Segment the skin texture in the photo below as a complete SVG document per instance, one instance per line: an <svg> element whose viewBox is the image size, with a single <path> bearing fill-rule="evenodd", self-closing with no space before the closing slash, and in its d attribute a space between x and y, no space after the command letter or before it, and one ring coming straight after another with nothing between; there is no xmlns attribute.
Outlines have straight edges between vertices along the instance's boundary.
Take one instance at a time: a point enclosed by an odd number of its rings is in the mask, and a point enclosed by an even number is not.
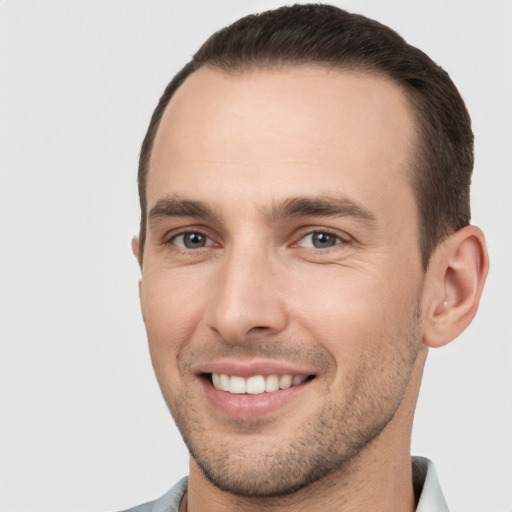
<svg viewBox="0 0 512 512"><path fill-rule="evenodd" d="M455 258L456 250L447 242L426 275L422 270L418 241L417 211L409 181L410 157L416 139L414 118L403 92L392 82L372 75L304 66L229 74L202 68L188 78L167 107L153 147L147 190L149 218L140 293L152 360L163 395L192 454L188 495L188 510L303 510L314 505L318 509L414 510L408 441L428 342L443 344L449 341L445 331L432 329L432 319L442 317L446 294L447 254ZM261 397L233 415L217 408L204 391L210 385L205 375L213 367L237 368L257 374L269 364L285 366L287 372L314 376L276 407L266 409ZM457 239L458 246L470 239L459 259L481 261L472 274L485 275L480 234L473 231ZM451 279L454 303L461 304L460 279ZM319 235L329 243L319 246L314 237ZM264 413L253 413L261 405Z"/></svg>

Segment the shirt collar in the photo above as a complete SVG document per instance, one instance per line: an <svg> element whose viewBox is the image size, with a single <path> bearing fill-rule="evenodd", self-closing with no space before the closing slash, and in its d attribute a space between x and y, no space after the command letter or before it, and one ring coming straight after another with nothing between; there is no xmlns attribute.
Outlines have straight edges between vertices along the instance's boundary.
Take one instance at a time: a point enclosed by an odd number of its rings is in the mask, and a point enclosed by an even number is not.
<svg viewBox="0 0 512 512"><path fill-rule="evenodd" d="M423 457L412 457L414 481L414 487L422 489L420 494L416 512L449 512L447 504L445 500L439 483L434 465L431 461Z"/></svg>

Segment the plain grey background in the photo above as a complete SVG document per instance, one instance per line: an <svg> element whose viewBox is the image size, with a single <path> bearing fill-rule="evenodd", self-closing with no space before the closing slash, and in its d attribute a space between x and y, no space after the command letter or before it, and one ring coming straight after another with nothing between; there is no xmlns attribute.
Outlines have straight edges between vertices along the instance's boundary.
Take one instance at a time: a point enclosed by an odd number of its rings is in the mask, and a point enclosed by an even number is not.
<svg viewBox="0 0 512 512"><path fill-rule="evenodd" d="M151 369L137 297L138 267L130 252L130 240L138 226L136 169L139 147L151 113L164 86L211 32L247 13L276 7L284 2L265 0L190 0L186 1L84 0L71 1L4 0L0 2L0 91L1 95L0 162L0 506L1 512L84 512L120 509L157 497L187 472L187 453L162 400ZM511 214L512 110L512 1L390 0L346 0L332 3L383 21L430 55L450 73L466 101L473 118L476 141L476 163L473 192L473 221L487 232L492 267L477 319L458 341L430 353L415 422L412 452L433 458L452 512L512 511L512 329Z"/></svg>

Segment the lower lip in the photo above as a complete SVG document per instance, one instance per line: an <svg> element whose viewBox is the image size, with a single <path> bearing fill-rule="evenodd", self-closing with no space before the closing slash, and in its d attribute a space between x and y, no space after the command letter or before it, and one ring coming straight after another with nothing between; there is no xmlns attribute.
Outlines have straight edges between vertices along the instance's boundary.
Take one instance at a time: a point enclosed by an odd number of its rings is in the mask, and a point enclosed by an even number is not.
<svg viewBox="0 0 512 512"><path fill-rule="evenodd" d="M253 395L249 394L234 394L224 391L216 389L208 380L203 379L203 387L206 397L216 410L225 415L237 418L245 419L262 417L280 409L298 398L305 390L311 384L312 380L307 380L302 384L278 391Z"/></svg>

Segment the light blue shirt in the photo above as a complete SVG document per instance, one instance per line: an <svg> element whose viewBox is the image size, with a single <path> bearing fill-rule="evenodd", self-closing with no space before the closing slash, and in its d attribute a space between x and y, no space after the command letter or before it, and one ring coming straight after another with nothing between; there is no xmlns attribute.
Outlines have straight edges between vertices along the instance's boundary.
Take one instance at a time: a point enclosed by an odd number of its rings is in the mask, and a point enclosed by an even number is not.
<svg viewBox="0 0 512 512"><path fill-rule="evenodd" d="M434 465L430 460L422 457L413 457L413 464L417 470L414 473L416 478L420 479L424 477L423 482L419 481L415 481L415 487L421 487L421 492L416 512L449 512L449 510L440 487ZM173 488L160 498L155 501L149 502L122 512L179 512L179 507L187 488L188 479L185 477L178 482Z"/></svg>

